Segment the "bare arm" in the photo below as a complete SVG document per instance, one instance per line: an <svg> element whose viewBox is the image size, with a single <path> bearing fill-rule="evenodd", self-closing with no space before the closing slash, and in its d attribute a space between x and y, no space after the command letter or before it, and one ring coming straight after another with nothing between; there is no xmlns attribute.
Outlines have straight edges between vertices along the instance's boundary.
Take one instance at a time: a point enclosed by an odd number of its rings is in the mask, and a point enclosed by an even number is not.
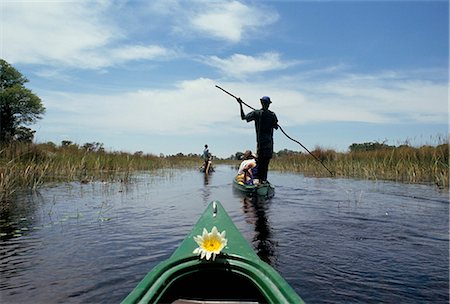
<svg viewBox="0 0 450 304"><path fill-rule="evenodd" d="M242 100L239 98L237 98L237 100L240 106L240 111L241 119L244 120L245 120L245 116L246 116L243 110Z"/></svg>

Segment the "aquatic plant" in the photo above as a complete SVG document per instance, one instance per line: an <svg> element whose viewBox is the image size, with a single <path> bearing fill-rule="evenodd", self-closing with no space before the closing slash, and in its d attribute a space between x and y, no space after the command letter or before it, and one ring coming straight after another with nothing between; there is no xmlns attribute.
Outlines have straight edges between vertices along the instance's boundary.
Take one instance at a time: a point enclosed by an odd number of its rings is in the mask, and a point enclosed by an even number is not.
<svg viewBox="0 0 450 304"><path fill-rule="evenodd" d="M202 235L193 236L195 241L199 247L194 250L193 254L199 255L201 259L206 258L208 261L212 256L212 260L215 260L216 255L218 255L227 244L226 231L219 232L215 225L209 233L204 227Z"/></svg>
<svg viewBox="0 0 450 304"><path fill-rule="evenodd" d="M67 181L79 181L83 183L88 183L96 180L130 182L135 171L177 167L198 167L200 160L194 157L160 157L149 154L133 154L122 152L106 152L102 150L94 151L88 150L73 144L67 143L58 147L53 144L37 144L13 142L9 144L0 146L0 203L10 200L20 190L35 190L44 183Z"/></svg>
<svg viewBox="0 0 450 304"><path fill-rule="evenodd" d="M338 152L328 149L316 148L312 153L316 155L324 164L334 172L336 176L381 180L391 180L409 183L431 183L436 185L441 188L449 188L449 147L448 142L434 146L426 145L418 147L414 147L407 145L402 145L398 147L392 147L374 150L362 151ZM321 165L321 164L309 155L302 153L285 154L285 152L282 156L274 157L270 164L271 169L275 170L297 172L301 172L307 175L318 176L329 176L329 174Z"/></svg>
<svg viewBox="0 0 450 304"><path fill-rule="evenodd" d="M88 183L95 180L110 181L131 182L134 172L142 170L152 170L166 168L198 168L201 162L198 156L186 156L182 155L168 156L157 156L143 153L107 152L102 149L95 150L89 149L67 142L59 147L51 143L41 144L21 143L13 142L6 145L0 145L0 208L20 191L27 190L35 190L46 182L79 181L83 183ZM405 143L397 147L391 146L383 146L379 149L342 152L317 147L311 152L337 176L381 180L391 180L410 183L432 183L441 188L449 188L449 150L448 139L442 140L436 145L424 145L416 148ZM291 153L287 150L275 155L270 164L272 170L295 172L301 172L306 175L319 176L329 176L329 174L316 159L305 153Z"/></svg>

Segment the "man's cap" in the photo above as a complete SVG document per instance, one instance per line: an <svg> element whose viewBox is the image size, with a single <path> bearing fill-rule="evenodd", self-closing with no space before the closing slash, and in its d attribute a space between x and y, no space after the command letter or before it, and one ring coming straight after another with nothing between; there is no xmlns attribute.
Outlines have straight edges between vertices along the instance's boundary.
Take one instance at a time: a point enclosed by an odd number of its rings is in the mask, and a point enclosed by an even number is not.
<svg viewBox="0 0 450 304"><path fill-rule="evenodd" d="M271 103L271 100L269 96L264 96L260 98L260 101L268 103Z"/></svg>

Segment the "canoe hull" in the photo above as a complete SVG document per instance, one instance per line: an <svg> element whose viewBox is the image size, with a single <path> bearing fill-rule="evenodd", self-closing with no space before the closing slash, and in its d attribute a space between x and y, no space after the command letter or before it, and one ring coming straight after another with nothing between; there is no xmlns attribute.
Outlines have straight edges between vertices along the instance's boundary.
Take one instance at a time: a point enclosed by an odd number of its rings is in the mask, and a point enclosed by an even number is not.
<svg viewBox="0 0 450 304"><path fill-rule="evenodd" d="M264 262L259 258L231 220L219 202L212 202L207 208L191 232L169 259L162 262L153 269L124 300L122 304L137 303L171 303L180 299L226 301L240 301L270 303L303 303L302 299L298 296L288 283L269 265ZM191 253L197 246L192 236L201 235L204 228L210 231L214 225L220 231L225 230L228 243L221 254L217 256L215 260L203 260Z"/></svg>
<svg viewBox="0 0 450 304"><path fill-rule="evenodd" d="M243 193L253 196L260 196L271 197L275 194L275 190L274 186L270 183L268 182L263 184L257 185L246 185L238 182L236 178L234 178L233 181L233 187Z"/></svg>

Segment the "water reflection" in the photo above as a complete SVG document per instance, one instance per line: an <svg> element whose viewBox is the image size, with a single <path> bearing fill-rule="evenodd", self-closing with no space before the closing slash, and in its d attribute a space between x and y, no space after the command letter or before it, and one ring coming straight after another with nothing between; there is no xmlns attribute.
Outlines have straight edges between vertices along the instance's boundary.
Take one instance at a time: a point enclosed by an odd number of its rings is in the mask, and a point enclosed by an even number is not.
<svg viewBox="0 0 450 304"><path fill-rule="evenodd" d="M15 237L19 237L26 233L30 230L34 228L35 219L34 215L39 206L42 202L42 197L38 191L34 191L27 196L25 196L20 200L13 202L3 204L0 209L0 237L5 240Z"/></svg>
<svg viewBox="0 0 450 304"><path fill-rule="evenodd" d="M204 186L202 189L202 196L204 205L208 204L211 200L211 189L209 185L210 185L211 181L211 174L208 174L204 173L203 175L204 177L203 182Z"/></svg>
<svg viewBox="0 0 450 304"><path fill-rule="evenodd" d="M204 174L204 184L205 186L209 184L209 180L210 176L209 174Z"/></svg>
<svg viewBox="0 0 450 304"><path fill-rule="evenodd" d="M269 206L269 201L261 197L242 197L242 209L246 218L246 222L254 226L255 234L253 240L254 247L258 255L262 260L271 265L275 262L275 250L276 244L272 238L269 220L268 221L267 214Z"/></svg>

